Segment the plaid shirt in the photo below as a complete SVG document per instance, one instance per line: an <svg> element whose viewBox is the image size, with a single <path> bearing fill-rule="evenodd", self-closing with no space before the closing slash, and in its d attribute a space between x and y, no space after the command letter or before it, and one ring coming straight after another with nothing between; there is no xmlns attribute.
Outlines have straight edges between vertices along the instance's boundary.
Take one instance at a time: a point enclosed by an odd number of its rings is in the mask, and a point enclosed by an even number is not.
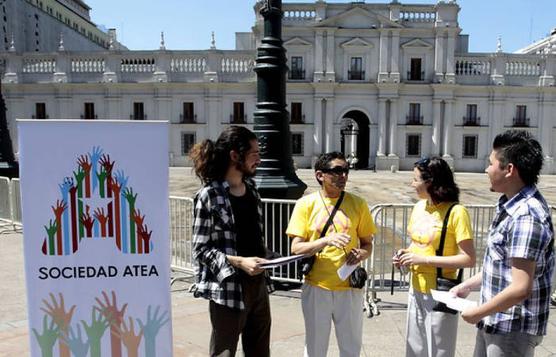
<svg viewBox="0 0 556 357"><path fill-rule="evenodd" d="M195 269L196 283L190 288L195 297L202 297L231 308L240 309L245 309L243 300L242 289L237 269L230 264L226 257L228 255L236 256L236 236L232 208L229 198L229 184L225 181L213 181L198 191L194 199L193 250L193 257L197 263ZM262 211L262 203L253 181L246 178L245 184L255 197L258 203L258 215L256 223L260 225L261 232L263 232ZM272 287L267 273L265 272L268 289L272 293Z"/></svg>
<svg viewBox="0 0 556 357"><path fill-rule="evenodd" d="M551 281L551 276L554 268L553 229L549 207L544 199L535 186L526 186L518 194L509 200L505 196L501 197L498 203L495 217L489 230L488 243L484 258L483 275L481 290L481 304L490 300L511 284L512 280L511 271L511 258L520 258L535 261L536 265L531 295L527 299L505 311L493 314L486 317L479 323L478 328L485 328L486 332L502 334L517 331L533 335L545 335L549 312Z"/></svg>

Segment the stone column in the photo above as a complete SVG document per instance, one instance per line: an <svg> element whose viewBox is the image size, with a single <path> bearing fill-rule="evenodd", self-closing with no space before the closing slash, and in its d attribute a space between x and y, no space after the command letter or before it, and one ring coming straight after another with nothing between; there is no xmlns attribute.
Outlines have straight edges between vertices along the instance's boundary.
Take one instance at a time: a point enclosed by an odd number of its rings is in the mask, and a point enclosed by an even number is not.
<svg viewBox="0 0 556 357"><path fill-rule="evenodd" d="M222 124L224 117L222 110L222 96L211 89L205 97L206 128L205 137L212 140L216 140L222 129Z"/></svg>
<svg viewBox="0 0 556 357"><path fill-rule="evenodd" d="M314 123L313 146L313 154L315 157L321 154L323 150L322 151L323 145L323 98L319 97L314 97Z"/></svg>
<svg viewBox="0 0 556 357"><path fill-rule="evenodd" d="M397 157L397 148L398 150L397 142L397 138L398 114L398 99L390 99L390 118L389 125L390 123L389 136L389 157Z"/></svg>
<svg viewBox="0 0 556 357"><path fill-rule="evenodd" d="M391 59L391 67L390 80L395 83L400 83L399 63L400 43L400 35L399 31L392 31L392 45L391 50L392 48Z"/></svg>
<svg viewBox="0 0 556 357"><path fill-rule="evenodd" d="M446 158L451 158L452 147L453 119L453 106L454 100L446 100L445 103L443 133L443 156L446 160Z"/></svg>
<svg viewBox="0 0 556 357"><path fill-rule="evenodd" d="M388 99L383 98L379 98L378 101L378 145L377 156L379 157L385 155L386 149L385 140L386 142L386 100Z"/></svg>
<svg viewBox="0 0 556 357"><path fill-rule="evenodd" d="M433 111L432 132L432 149L431 153L434 157L434 155L439 155L440 151L440 141L441 119L441 99L433 99Z"/></svg>
<svg viewBox="0 0 556 357"><path fill-rule="evenodd" d="M550 174L554 173L554 152L552 152L552 136L553 126L552 113L554 113L554 101L545 95L539 105L540 110L539 115L540 120L539 125L539 131L538 138L541 144L545 161L543 167L543 174Z"/></svg>
<svg viewBox="0 0 556 357"><path fill-rule="evenodd" d="M435 82L439 83L443 81L444 75L444 65L443 67L444 59L444 33L441 31L437 31L435 39L435 59L434 66L435 78Z"/></svg>
<svg viewBox="0 0 556 357"><path fill-rule="evenodd" d="M323 30L317 28L315 35L315 53L314 62L315 60L314 67L314 81L322 80L324 76L323 58L324 54L324 47Z"/></svg>
<svg viewBox="0 0 556 357"><path fill-rule="evenodd" d="M388 68L388 32L382 28L380 31L380 45L379 62L379 66L378 83L388 82L388 71L387 66Z"/></svg>
<svg viewBox="0 0 556 357"><path fill-rule="evenodd" d="M447 41L446 60L446 80L448 84L455 84L455 45L456 37L455 39L456 33L448 33Z"/></svg>
<svg viewBox="0 0 556 357"><path fill-rule="evenodd" d="M326 59L326 76L328 81L335 81L335 39L334 30L328 28L327 33Z"/></svg>
<svg viewBox="0 0 556 357"><path fill-rule="evenodd" d="M330 97L326 99L326 119L325 126L326 130L325 137L325 146L326 152L335 151L334 140L336 134L334 131L334 122L335 118L334 107L334 98Z"/></svg>

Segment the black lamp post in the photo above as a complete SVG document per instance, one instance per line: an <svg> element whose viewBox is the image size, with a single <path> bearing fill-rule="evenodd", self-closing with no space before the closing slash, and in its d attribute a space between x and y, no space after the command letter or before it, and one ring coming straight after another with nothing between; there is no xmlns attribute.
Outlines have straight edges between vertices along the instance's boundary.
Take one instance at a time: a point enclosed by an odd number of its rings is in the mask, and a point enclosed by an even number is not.
<svg viewBox="0 0 556 357"><path fill-rule="evenodd" d="M3 176L13 178L19 176L19 167L14 155L12 143L7 123L6 112L6 108L3 96L2 97L1 81L2 75L0 72L0 176Z"/></svg>
<svg viewBox="0 0 556 357"><path fill-rule="evenodd" d="M296 176L293 165L291 142L291 134L289 128L289 114L286 110L285 94L286 90L286 75L287 71L285 50L282 44L282 0L262 0L260 4L260 12L264 19L264 35L261 45L257 50L256 65L254 69L257 75L257 108L254 113L254 131L258 138L261 156L261 164L258 169L255 180L262 197L270 198L295 199L301 197L307 186Z"/></svg>

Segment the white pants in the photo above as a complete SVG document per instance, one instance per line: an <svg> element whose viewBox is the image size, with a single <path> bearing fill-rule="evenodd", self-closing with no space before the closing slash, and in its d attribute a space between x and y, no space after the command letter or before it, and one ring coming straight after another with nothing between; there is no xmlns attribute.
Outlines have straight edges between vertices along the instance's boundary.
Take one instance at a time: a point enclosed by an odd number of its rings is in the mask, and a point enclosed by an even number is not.
<svg viewBox="0 0 556 357"><path fill-rule="evenodd" d="M338 291L332 291L309 285L305 283L302 288L302 309L304 317L306 338L305 343L305 357L325 357L327 353L332 321L334 322L336 335L341 357L359 357L362 343L363 305L363 289L353 289Z"/></svg>
<svg viewBox="0 0 556 357"><path fill-rule="evenodd" d="M455 353L457 333L458 315L434 311L432 310L436 303L432 296L415 291L410 289L408 302L407 325L406 357L453 357Z"/></svg>

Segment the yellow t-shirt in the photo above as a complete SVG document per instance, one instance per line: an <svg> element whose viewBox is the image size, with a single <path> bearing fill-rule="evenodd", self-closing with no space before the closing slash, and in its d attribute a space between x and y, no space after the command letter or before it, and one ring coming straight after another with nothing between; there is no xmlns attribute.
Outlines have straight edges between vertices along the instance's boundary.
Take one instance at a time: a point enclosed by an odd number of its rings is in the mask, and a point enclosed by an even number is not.
<svg viewBox="0 0 556 357"><path fill-rule="evenodd" d="M342 282L336 272L346 262L346 254L353 248L359 247L359 237L370 237L377 231L369 211L367 203L360 197L346 192L342 202L327 233L346 233L351 237L351 241L343 250L332 246L325 247L321 252L317 253L315 263L310 273L305 277L305 281L309 284L329 290L344 290L349 289L349 278ZM291 238L300 237L307 241L313 241L318 239L337 201L337 198L331 199L320 195L319 191L300 198L294 208L286 233Z"/></svg>
<svg viewBox="0 0 556 357"><path fill-rule="evenodd" d="M408 249L413 253L426 256L435 256L440 243L440 237L443 223L447 210L454 202L444 202L437 205L429 205L426 200L420 200L413 208L408 227L408 233L411 239L411 243ZM452 209L448 223L444 246L444 256L456 255L459 251L458 243L464 240L473 239L472 230L469 216L467 210L464 206L458 204ZM414 265L411 267L412 275L412 287L417 291L423 293L430 293L430 289L436 289L436 267L425 265ZM442 269L442 276L448 278L455 279L457 269Z"/></svg>

